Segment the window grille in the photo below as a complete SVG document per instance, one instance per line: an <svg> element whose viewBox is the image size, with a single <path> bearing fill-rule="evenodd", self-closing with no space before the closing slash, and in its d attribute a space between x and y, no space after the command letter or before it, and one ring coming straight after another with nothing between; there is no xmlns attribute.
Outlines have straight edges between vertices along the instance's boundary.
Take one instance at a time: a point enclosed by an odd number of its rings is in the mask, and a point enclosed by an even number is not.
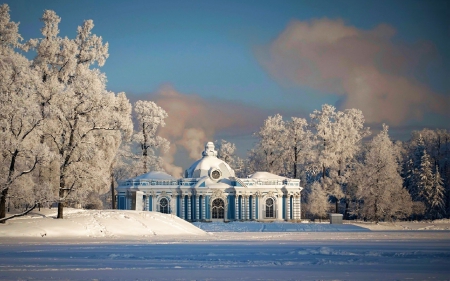
<svg viewBox="0 0 450 281"><path fill-rule="evenodd" d="M266 208L265 212L266 218L274 218L274 200L272 198L268 198L267 200L266 198Z"/></svg>
<svg viewBox="0 0 450 281"><path fill-rule="evenodd" d="M166 198L162 198L160 201L160 212L163 213L168 214L169 212L169 204L167 199Z"/></svg>

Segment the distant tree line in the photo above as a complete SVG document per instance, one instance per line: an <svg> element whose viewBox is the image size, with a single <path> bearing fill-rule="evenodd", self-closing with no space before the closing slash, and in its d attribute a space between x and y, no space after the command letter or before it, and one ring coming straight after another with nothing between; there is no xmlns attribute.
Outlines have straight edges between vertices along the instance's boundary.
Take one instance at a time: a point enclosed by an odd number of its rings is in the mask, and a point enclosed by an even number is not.
<svg viewBox="0 0 450 281"><path fill-rule="evenodd" d="M354 109L338 111L331 105L323 105L321 110L317 110L312 113L309 120L294 117L286 121L278 114L267 118L261 128L255 135L258 140L254 148L250 151L247 159L231 162L239 176L244 177L258 171L265 171L293 178L299 178L304 188L302 209L304 218L325 218L329 212L342 213L346 219L354 218L378 221L386 221L402 219L437 219L450 217L450 133L443 129L414 131L407 142L391 141L388 132L388 126L383 124L382 130L371 138L369 130L364 124L364 118L361 111Z"/></svg>

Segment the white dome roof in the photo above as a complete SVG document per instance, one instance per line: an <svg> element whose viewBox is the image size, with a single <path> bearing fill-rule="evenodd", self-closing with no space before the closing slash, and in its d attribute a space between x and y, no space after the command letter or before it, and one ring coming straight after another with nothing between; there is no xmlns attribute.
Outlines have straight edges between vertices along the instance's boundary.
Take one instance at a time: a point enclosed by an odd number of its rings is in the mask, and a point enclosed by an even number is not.
<svg viewBox="0 0 450 281"><path fill-rule="evenodd" d="M133 178L133 180L141 180L156 179L158 180L175 179L175 178L168 174L164 172L160 171L151 171L153 172L146 173Z"/></svg>
<svg viewBox="0 0 450 281"><path fill-rule="evenodd" d="M195 162L186 170L185 174L185 178L199 178L205 176L209 176L209 172L213 170L220 170L221 176L223 178L234 177L235 175L234 170L225 162L217 157L217 153L214 149L214 145L212 142L208 142L205 146L205 150L202 154L203 158Z"/></svg>
<svg viewBox="0 0 450 281"><path fill-rule="evenodd" d="M287 178L277 175L267 172L256 172L250 176L249 177L249 178L256 179L285 179Z"/></svg>

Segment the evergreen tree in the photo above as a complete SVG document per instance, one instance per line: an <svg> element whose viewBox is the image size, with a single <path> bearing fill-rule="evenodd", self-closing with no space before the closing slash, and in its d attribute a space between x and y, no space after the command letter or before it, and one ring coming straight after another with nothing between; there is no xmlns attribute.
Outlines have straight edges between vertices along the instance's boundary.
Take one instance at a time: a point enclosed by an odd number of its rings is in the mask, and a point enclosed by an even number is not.
<svg viewBox="0 0 450 281"><path fill-rule="evenodd" d="M444 191L443 182L439 172L439 169L440 168L436 167L436 174L435 174L432 188L430 191L429 197L430 203L430 207L429 214L432 219L437 219L441 218L445 216L445 212Z"/></svg>
<svg viewBox="0 0 450 281"><path fill-rule="evenodd" d="M434 175L432 170L430 160L428 154L424 150L422 158L421 156L420 169L418 175L419 180L417 184L419 189L419 199L426 204L427 210L429 210L431 205L431 200L430 195L431 195L435 179L434 180Z"/></svg>

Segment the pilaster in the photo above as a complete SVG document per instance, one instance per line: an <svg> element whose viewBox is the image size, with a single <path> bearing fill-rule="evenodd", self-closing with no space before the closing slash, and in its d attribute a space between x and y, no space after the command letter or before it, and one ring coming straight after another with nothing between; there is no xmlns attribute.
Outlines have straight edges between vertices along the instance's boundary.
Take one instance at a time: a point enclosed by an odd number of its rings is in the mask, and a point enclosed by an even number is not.
<svg viewBox="0 0 450 281"><path fill-rule="evenodd" d="M192 199L191 195L188 195L187 210L187 220L192 220L191 211L191 199Z"/></svg>
<svg viewBox="0 0 450 281"><path fill-rule="evenodd" d="M199 200L199 196L195 196L195 201L196 205L195 212L195 220L198 221L199 219L199 206L200 208Z"/></svg>

